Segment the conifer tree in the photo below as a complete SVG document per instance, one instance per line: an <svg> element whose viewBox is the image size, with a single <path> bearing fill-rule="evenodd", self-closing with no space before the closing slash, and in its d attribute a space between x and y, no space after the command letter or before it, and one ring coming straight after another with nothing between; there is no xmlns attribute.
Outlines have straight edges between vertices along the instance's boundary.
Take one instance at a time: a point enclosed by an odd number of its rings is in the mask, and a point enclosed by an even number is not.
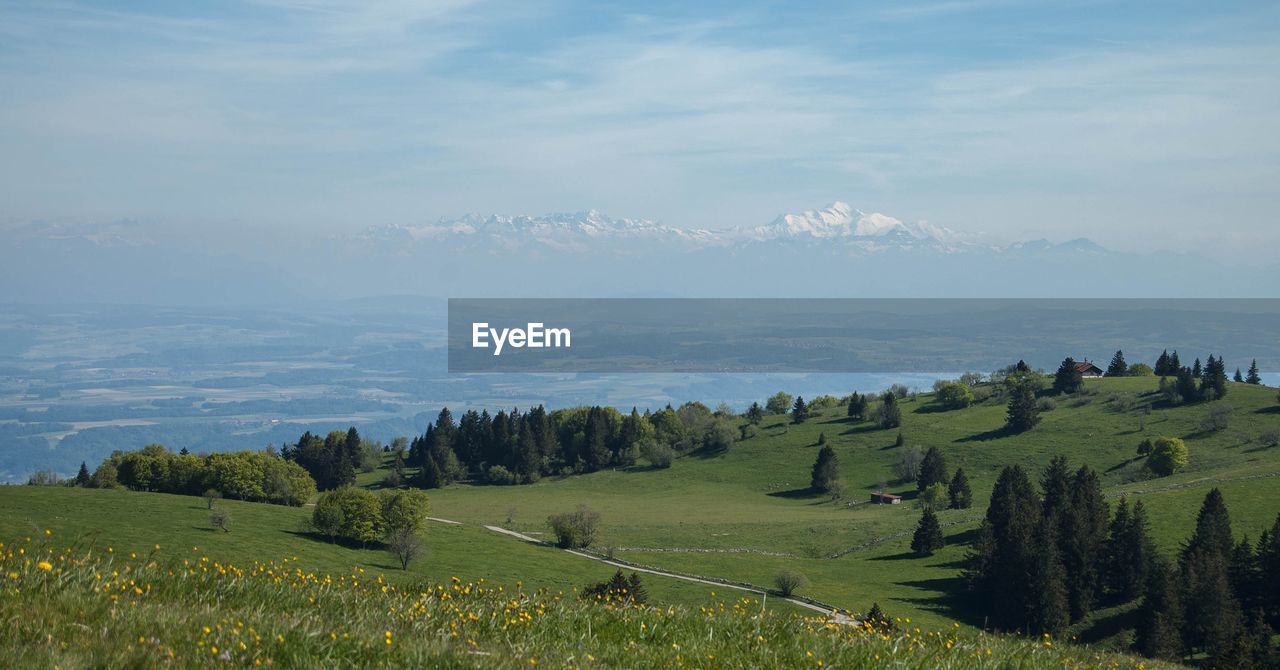
<svg viewBox="0 0 1280 670"><path fill-rule="evenodd" d="M1006 426L1011 432L1018 433L1026 432L1035 426L1039 421L1039 413L1034 392L1030 386L1025 384L1020 384L1012 390L1007 410Z"/></svg>
<svg viewBox="0 0 1280 670"><path fill-rule="evenodd" d="M1229 564L1233 544L1228 511L1220 491L1215 488L1207 494L1198 516L1195 531L1183 548L1179 559L1184 588L1183 641L1188 648L1203 650L1211 656L1224 653L1241 631L1243 623L1242 612L1231 587Z"/></svg>
<svg viewBox="0 0 1280 670"><path fill-rule="evenodd" d="M1240 368L1237 367L1234 374L1233 379L1234 382L1240 383L1245 382L1241 372Z"/></svg>
<svg viewBox="0 0 1280 670"><path fill-rule="evenodd" d="M1071 476L1068 515L1060 524L1060 542L1067 579L1071 621L1079 620L1090 612L1102 590L1102 586L1109 515L1109 510L1103 494L1100 479L1095 471L1084 465Z"/></svg>
<svg viewBox="0 0 1280 670"><path fill-rule="evenodd" d="M1128 367L1123 355L1122 350L1117 350L1114 355L1105 373L1106 377L1114 377L1123 376L1127 373Z"/></svg>
<svg viewBox="0 0 1280 670"><path fill-rule="evenodd" d="M1070 613L1067 582L1068 578L1059 553L1052 548L1059 544L1056 527L1060 521L1051 517L1036 527L1033 544L1043 549L1035 552L1032 560L1028 591L1027 632L1058 636L1070 623Z"/></svg>
<svg viewBox="0 0 1280 670"><path fill-rule="evenodd" d="M910 548L916 553L923 556L931 555L945 545L944 539L938 519L932 508L926 507L914 533Z"/></svg>
<svg viewBox="0 0 1280 670"><path fill-rule="evenodd" d="M833 448L829 445L825 445L819 452L811 473L811 489L818 492L829 493L835 492L840 478L838 458Z"/></svg>
<svg viewBox="0 0 1280 670"><path fill-rule="evenodd" d="M1173 567L1164 558L1156 558L1152 562L1144 588L1143 601L1138 611L1135 648L1147 657L1175 661L1183 657L1183 646L1181 635L1183 626L1182 607L1178 577Z"/></svg>
<svg viewBox="0 0 1280 670"><path fill-rule="evenodd" d="M75 479L75 485L79 487L85 487L89 485L91 481L91 476L88 470L87 465L83 460L80 465L78 473Z"/></svg>
<svg viewBox="0 0 1280 670"><path fill-rule="evenodd" d="M1183 401L1188 403L1197 401L1200 397L1199 389L1196 384L1196 376L1190 368L1183 367L1178 370L1176 380L1176 391Z"/></svg>
<svg viewBox="0 0 1280 670"><path fill-rule="evenodd" d="M1023 629L1032 593L1025 577L1032 572L1035 555L1034 535L1039 524L1039 502L1034 489L1024 470L1015 465L1004 467L993 489L991 500L970 557L966 575L973 590L980 594L988 605L990 616L997 627L1008 630Z"/></svg>
<svg viewBox="0 0 1280 670"><path fill-rule="evenodd" d="M1078 392L1083 386L1083 380L1082 373L1077 369L1075 360L1070 357L1066 357L1062 362L1055 375L1053 386L1054 392L1060 394L1068 394Z"/></svg>
<svg viewBox="0 0 1280 670"><path fill-rule="evenodd" d="M948 487L949 507L952 509L968 509L972 504L972 495L969 482L962 468L957 469Z"/></svg>
<svg viewBox="0 0 1280 670"><path fill-rule="evenodd" d="M1107 546L1106 573L1108 589L1122 602L1127 602L1142 595L1146 583L1148 570L1155 554L1150 536L1144 507L1142 501L1136 501L1130 510L1126 500L1122 498L1112 521Z"/></svg>
<svg viewBox="0 0 1280 670"><path fill-rule="evenodd" d="M1261 378L1256 359L1253 359L1246 375L1245 382L1250 384L1257 385L1261 384Z"/></svg>
<svg viewBox="0 0 1280 670"><path fill-rule="evenodd" d="M791 411L791 418L793 423L798 424L805 422L809 417L809 409L802 396L797 396Z"/></svg>
<svg viewBox="0 0 1280 670"><path fill-rule="evenodd" d="M948 475L945 459L939 450L935 447L930 447L922 460L917 478L917 490L922 491L929 486L936 483L947 483Z"/></svg>
<svg viewBox="0 0 1280 670"><path fill-rule="evenodd" d="M1193 365L1191 369L1191 375L1196 378L1201 378L1203 374L1203 370L1201 362L1198 356L1194 361Z"/></svg>
<svg viewBox="0 0 1280 670"><path fill-rule="evenodd" d="M854 391L851 395L847 408L847 416L856 421L861 421L865 419L868 402L867 396Z"/></svg>
<svg viewBox="0 0 1280 670"><path fill-rule="evenodd" d="M1170 359L1168 351L1164 350L1157 360L1154 365L1153 372L1158 376L1169 376L1172 372L1170 365Z"/></svg>
<svg viewBox="0 0 1280 670"><path fill-rule="evenodd" d="M759 425L764 417L764 410L758 402L753 402L749 409L747 411L745 416L751 425Z"/></svg>

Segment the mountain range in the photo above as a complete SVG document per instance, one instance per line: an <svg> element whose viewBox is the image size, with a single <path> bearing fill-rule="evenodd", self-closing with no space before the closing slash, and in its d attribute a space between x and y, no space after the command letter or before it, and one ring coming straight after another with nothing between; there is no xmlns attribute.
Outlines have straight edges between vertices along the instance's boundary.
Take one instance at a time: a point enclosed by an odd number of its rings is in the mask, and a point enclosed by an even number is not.
<svg viewBox="0 0 1280 670"><path fill-rule="evenodd" d="M677 227L645 219L611 217L595 210L538 216L470 215L428 223L379 225L333 236L300 233L288 237L191 231L129 221L97 225L32 223L0 229L0 303L280 304L391 295L497 297L617 297L1271 297L1269 288L1280 284L1280 267L1225 265L1190 255L1119 252L1082 238L1059 242L1038 239L998 244L980 233L961 232L924 222L908 222L836 202L822 209L781 215L765 224L726 228Z"/></svg>

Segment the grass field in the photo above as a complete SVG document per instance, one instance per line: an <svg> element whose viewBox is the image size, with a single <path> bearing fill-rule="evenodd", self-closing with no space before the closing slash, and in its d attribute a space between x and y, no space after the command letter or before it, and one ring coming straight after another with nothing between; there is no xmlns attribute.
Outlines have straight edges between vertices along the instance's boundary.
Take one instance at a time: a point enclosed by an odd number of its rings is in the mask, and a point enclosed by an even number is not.
<svg viewBox="0 0 1280 670"><path fill-rule="evenodd" d="M1158 546L1171 553L1190 532L1203 495L1214 486L1223 490L1237 533L1255 537L1280 514L1280 447L1265 447L1255 439L1263 430L1280 427L1275 389L1234 384L1220 404L1231 408L1229 428L1211 433L1200 428L1207 404L1139 410L1155 400L1155 378L1088 380L1085 394L1058 402L1032 432L1014 436L1002 434L1005 406L996 399L965 410L939 411L926 394L902 403L904 446L893 446L898 432L845 421L843 408L832 408L797 426L780 416L766 417L754 437L735 444L726 454L683 456L667 471L641 466L509 487L458 485L430 492L433 516L460 521L463 525L430 524L427 556L404 574L384 552L335 545L310 536L301 525L310 510L224 501L234 520L230 534L212 530L203 499L154 494L56 488L0 487L0 537L24 537L50 527L61 537L93 539L118 551L143 552L159 542L166 557L198 553L239 564L289 557L311 570L343 575L361 569L403 586L425 579L443 583L455 576L564 592L610 575L612 567L484 530L480 524L502 525L533 535L546 532L546 516L586 504L601 512L604 532L597 547L627 561L674 571L770 586L780 569L798 570L810 581L799 593L854 611L865 611L873 602L927 630L958 630L961 636L977 635L984 624L979 609L966 602L960 584L962 563L1000 467L1020 463L1035 475L1058 453L1098 471L1112 503L1122 494L1145 501ZM951 468L964 467L973 486L974 508L940 512L948 546L929 558L914 557L907 547L920 512L909 499L894 507L863 502L885 480L893 492L915 495L912 482L893 483L892 466L903 449L939 447ZM1191 450L1186 470L1165 478L1145 478L1134 452L1143 437L1182 436ZM811 494L806 488L820 433L837 449L846 490L841 500ZM711 587L654 576L644 578L654 602L696 608L708 604ZM1077 627L1075 633L1106 646L1124 640L1108 617L1121 612L1101 611ZM798 611L770 598L780 618ZM374 486L382 471L361 475L361 482Z"/></svg>
<svg viewBox="0 0 1280 670"><path fill-rule="evenodd" d="M524 667L610 667L643 668L697 667L842 668L1057 668L1067 666L1145 668L1159 665L1056 642L983 635L954 628L927 632L904 622L896 632L879 632L867 626L841 626L817 617L780 616L757 608L748 599L712 598L700 607L633 607L615 603L584 602L558 594L455 579L439 584L395 585L359 569L333 574L313 571L291 558L233 563L180 552L166 558L164 548L129 555L43 533L0 546L0 656L12 667Z"/></svg>

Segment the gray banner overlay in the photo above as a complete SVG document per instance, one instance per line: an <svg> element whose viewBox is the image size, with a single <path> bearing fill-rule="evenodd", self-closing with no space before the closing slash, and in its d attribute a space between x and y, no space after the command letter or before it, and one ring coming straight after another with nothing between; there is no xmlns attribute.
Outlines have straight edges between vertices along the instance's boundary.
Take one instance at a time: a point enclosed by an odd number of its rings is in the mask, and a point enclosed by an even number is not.
<svg viewBox="0 0 1280 670"><path fill-rule="evenodd" d="M1162 349L1178 350L1184 362L1211 354L1225 357L1230 371L1256 358L1263 369L1280 370L1280 299L1117 299L1113 300L947 299L450 299L448 309L448 366L450 372L888 372L990 371L1021 359L1040 367L1056 366L1065 356L1095 361L1103 369L1116 349L1123 349L1131 362L1150 362Z"/></svg>

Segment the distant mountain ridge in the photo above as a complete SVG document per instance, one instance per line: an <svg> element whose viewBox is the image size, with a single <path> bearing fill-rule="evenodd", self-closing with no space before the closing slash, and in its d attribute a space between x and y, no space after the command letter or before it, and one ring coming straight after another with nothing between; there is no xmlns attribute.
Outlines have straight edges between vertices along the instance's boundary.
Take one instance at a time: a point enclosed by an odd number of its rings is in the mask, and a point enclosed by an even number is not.
<svg viewBox="0 0 1280 670"><path fill-rule="evenodd" d="M752 227L712 228L678 228L647 219L614 218L593 209L574 213L557 213L538 216L523 215L471 214L426 224L392 224L371 227L353 237L364 242L414 243L424 241L485 241L501 247L513 242L535 242L552 248L585 250L610 241L644 241L679 245L676 249L691 250L719 247L741 247L764 243L838 243L852 250L872 252L894 249L924 249L946 253L973 251L1044 251L1052 249L1106 251L1099 245L1083 238L1059 245L1041 239L1006 246L984 243L980 234L962 233L922 221L909 223L881 213L861 211L840 200L822 209L780 215L768 224Z"/></svg>

